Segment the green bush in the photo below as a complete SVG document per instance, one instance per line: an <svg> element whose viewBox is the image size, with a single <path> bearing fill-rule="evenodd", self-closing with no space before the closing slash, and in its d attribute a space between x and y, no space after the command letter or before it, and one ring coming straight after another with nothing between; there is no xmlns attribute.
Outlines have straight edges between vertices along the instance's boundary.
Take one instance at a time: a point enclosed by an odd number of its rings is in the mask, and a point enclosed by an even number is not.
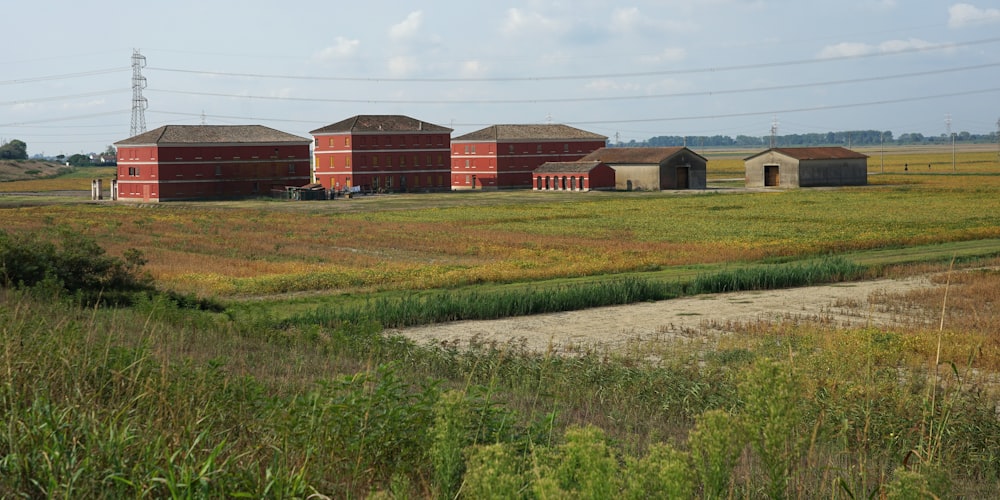
<svg viewBox="0 0 1000 500"><path fill-rule="evenodd" d="M40 239L36 234L10 234L0 229L0 285L7 288L40 286L48 291L58 290L77 297L85 304L104 303L131 303L134 293L153 291L152 280L141 272L141 268L146 262L141 252L135 249L128 249L122 258L111 257L92 239L78 232L64 229L60 231L60 245Z"/></svg>

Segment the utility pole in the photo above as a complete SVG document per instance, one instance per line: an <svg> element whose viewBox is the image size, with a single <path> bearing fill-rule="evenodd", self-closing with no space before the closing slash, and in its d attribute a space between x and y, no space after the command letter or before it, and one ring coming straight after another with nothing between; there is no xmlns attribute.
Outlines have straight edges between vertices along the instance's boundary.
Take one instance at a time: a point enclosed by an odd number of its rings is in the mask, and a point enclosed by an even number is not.
<svg viewBox="0 0 1000 500"><path fill-rule="evenodd" d="M146 131L144 111L148 106L148 100L142 96L142 91L146 86L146 78L142 76L141 69L146 66L146 58L140 54L139 49L134 49L131 60L133 73L132 80L132 109L130 135L135 136Z"/></svg>
<svg viewBox="0 0 1000 500"><path fill-rule="evenodd" d="M880 163L881 163L880 167L881 173L885 174L884 173L884 132L880 132Z"/></svg>
<svg viewBox="0 0 1000 500"><path fill-rule="evenodd" d="M947 134L951 141L952 148L953 166L953 172L957 171L956 170L955 153L955 141L951 131L951 126L952 120L950 112L949 114L946 114L946 120L945 118L946 128Z"/></svg>

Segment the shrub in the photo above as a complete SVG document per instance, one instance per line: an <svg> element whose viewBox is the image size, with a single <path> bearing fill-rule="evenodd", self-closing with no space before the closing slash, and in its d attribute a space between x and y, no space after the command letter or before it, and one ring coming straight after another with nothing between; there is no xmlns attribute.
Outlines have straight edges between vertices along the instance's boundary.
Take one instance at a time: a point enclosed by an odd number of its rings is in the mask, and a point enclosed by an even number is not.
<svg viewBox="0 0 1000 500"><path fill-rule="evenodd" d="M105 251L94 240L74 231L62 230L60 245L45 241L32 234L18 234L12 235L0 230L0 285L7 287L52 287L79 297L85 304L102 303L130 303L135 292L153 290L151 279L139 271L146 262L141 252L135 249L128 249L122 258L106 256Z"/></svg>

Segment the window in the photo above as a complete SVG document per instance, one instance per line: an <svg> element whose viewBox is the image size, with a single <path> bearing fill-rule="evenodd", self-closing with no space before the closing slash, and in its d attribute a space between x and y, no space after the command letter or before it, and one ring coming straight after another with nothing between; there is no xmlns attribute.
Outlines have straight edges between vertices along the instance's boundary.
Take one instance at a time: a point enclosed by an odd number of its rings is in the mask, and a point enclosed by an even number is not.
<svg viewBox="0 0 1000 500"><path fill-rule="evenodd" d="M386 181L386 187L387 189L391 189L392 188L393 180L393 176L387 176Z"/></svg>
<svg viewBox="0 0 1000 500"><path fill-rule="evenodd" d="M470 160L466 159L465 162L465 167L466 169L470 168Z"/></svg>
<svg viewBox="0 0 1000 500"><path fill-rule="evenodd" d="M222 166L220 165L216 165L215 168L215 175L217 176L221 176L222 174Z"/></svg>
<svg viewBox="0 0 1000 500"><path fill-rule="evenodd" d="M509 148L509 152L510 154L514 154L515 152L515 147L514 145L510 145Z"/></svg>
<svg viewBox="0 0 1000 500"><path fill-rule="evenodd" d="M334 142L334 138L330 137L329 140L328 146L331 148L332 148L335 146Z"/></svg>
<svg viewBox="0 0 1000 500"><path fill-rule="evenodd" d="M350 136L346 136L344 139L344 146L346 147L350 147Z"/></svg>
<svg viewBox="0 0 1000 500"><path fill-rule="evenodd" d="M432 159L431 155L427 155L426 158L426 164L427 166L431 166L432 164Z"/></svg>
<svg viewBox="0 0 1000 500"><path fill-rule="evenodd" d="M329 159L329 166L331 169L335 167L335 157L331 156Z"/></svg>
<svg viewBox="0 0 1000 500"><path fill-rule="evenodd" d="M442 167L444 164L442 155L439 154L437 158L437 165L441 165Z"/></svg>
<svg viewBox="0 0 1000 500"><path fill-rule="evenodd" d="M464 148L464 154L469 154L470 152L470 147L469 145L465 145Z"/></svg>
<svg viewBox="0 0 1000 500"><path fill-rule="evenodd" d="M536 151L537 153L541 153L542 151L542 145L537 145Z"/></svg>
<svg viewBox="0 0 1000 500"><path fill-rule="evenodd" d="M413 162L414 166L419 166L419 157L416 155L414 155L413 158Z"/></svg>
<svg viewBox="0 0 1000 500"><path fill-rule="evenodd" d="M569 145L570 144L566 143L564 145L564 152L569 152Z"/></svg>
<svg viewBox="0 0 1000 500"><path fill-rule="evenodd" d="M379 164L379 160L378 156L373 156L372 159L372 165L377 167Z"/></svg>
<svg viewBox="0 0 1000 500"><path fill-rule="evenodd" d="M288 174L294 175L296 172L295 165L291 163L289 163L288 166Z"/></svg>
<svg viewBox="0 0 1000 500"><path fill-rule="evenodd" d="M405 160L406 162L405 156L400 156L399 163L400 166L402 167L406 165Z"/></svg>
<svg viewBox="0 0 1000 500"><path fill-rule="evenodd" d="M350 168L351 166L351 157L349 156L345 158L345 166L346 168Z"/></svg>
<svg viewBox="0 0 1000 500"><path fill-rule="evenodd" d="M472 154L476 154L476 145L474 144L472 145L471 146L471 152Z"/></svg>

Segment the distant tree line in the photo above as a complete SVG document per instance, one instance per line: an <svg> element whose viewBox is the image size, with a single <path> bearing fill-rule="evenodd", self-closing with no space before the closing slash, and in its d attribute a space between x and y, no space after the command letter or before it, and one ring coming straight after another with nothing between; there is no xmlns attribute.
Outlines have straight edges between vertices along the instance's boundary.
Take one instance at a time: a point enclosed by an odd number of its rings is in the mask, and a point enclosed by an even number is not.
<svg viewBox="0 0 1000 500"><path fill-rule="evenodd" d="M936 144L950 143L951 140L947 134L936 136L925 136L920 133L905 133L896 138L892 131L860 130L818 133L776 135L775 140L776 146L840 146L851 147L858 146ZM739 135L734 138L721 135L711 136L658 136L642 141L632 140L626 143L612 144L612 146L645 147L668 147L687 146L692 148L707 147L768 147L772 141L770 135L760 136ZM988 143L998 141L995 131L988 134L973 134L963 131L955 134L955 141L965 143Z"/></svg>

